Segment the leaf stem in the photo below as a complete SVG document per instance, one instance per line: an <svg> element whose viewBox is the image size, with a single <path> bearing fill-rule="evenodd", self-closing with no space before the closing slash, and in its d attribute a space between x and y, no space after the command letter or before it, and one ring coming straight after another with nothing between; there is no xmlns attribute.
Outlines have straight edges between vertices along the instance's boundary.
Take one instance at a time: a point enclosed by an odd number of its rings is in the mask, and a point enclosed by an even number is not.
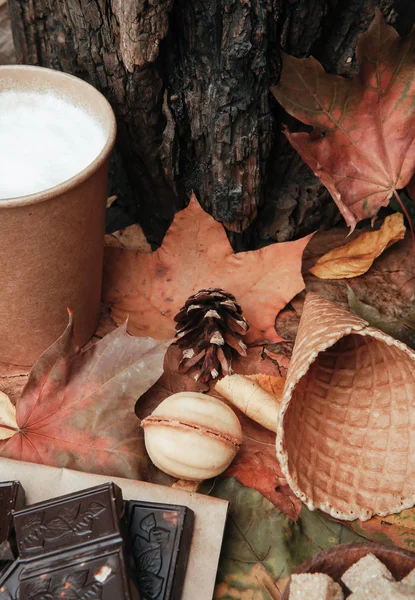
<svg viewBox="0 0 415 600"><path fill-rule="evenodd" d="M18 427L14 427L4 424L0 422L0 429L6 429L12 431L18 432L19 430L19 428Z"/></svg>
<svg viewBox="0 0 415 600"><path fill-rule="evenodd" d="M414 253L415 255L415 234L412 222L408 212L405 206L395 188L393 192L393 193L405 216L408 222L411 233L412 242L413 246Z"/></svg>

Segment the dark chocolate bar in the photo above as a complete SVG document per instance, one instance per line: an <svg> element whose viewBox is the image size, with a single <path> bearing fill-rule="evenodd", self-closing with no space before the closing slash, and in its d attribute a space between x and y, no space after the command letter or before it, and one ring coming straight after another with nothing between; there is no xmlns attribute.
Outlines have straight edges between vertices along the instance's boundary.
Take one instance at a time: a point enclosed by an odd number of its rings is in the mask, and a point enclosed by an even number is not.
<svg viewBox="0 0 415 600"><path fill-rule="evenodd" d="M181 596L193 530L194 514L189 508L182 506L134 501L128 501L126 505L127 537L130 573L138 588L142 600L179 600Z"/></svg>
<svg viewBox="0 0 415 600"><path fill-rule="evenodd" d="M0 566L0 580L6 571L10 568L11 564L13 564L13 561L1 561Z"/></svg>
<svg viewBox="0 0 415 600"><path fill-rule="evenodd" d="M19 587L20 577L21 573L24 568L24 564L18 559L10 564L9 568L1 575L0 580L0 600L17 600L18 598Z"/></svg>
<svg viewBox="0 0 415 600"><path fill-rule="evenodd" d="M19 554L22 560L30 559L82 547L86 545L118 538L121 536L119 521L123 514L123 506L121 490L115 484L110 483L99 486L32 505L24 509L13 513Z"/></svg>
<svg viewBox="0 0 415 600"><path fill-rule="evenodd" d="M109 543L107 547L90 546L83 554L74 556L73 552L68 552L64 557L52 556L27 563L20 575L20 582L18 596L18 600L58 599L77 600L130 600L129 586L124 563L123 550L121 546Z"/></svg>
<svg viewBox="0 0 415 600"><path fill-rule="evenodd" d="M123 547L119 544L109 543L106 548L101 546L89 546L87 550L82 553L69 552L63 555L54 555L39 559L24 561L16 560L5 575L0 580L0 600L24 600L57 599L78 600L130 600L129 587L124 560Z"/></svg>
<svg viewBox="0 0 415 600"><path fill-rule="evenodd" d="M16 546L14 538L14 531L12 513L13 510L23 508L25 501L25 492L19 481L12 481L10 482L4 482L0 483L0 569L3 570L4 566L3 561L13 561L16 557Z"/></svg>

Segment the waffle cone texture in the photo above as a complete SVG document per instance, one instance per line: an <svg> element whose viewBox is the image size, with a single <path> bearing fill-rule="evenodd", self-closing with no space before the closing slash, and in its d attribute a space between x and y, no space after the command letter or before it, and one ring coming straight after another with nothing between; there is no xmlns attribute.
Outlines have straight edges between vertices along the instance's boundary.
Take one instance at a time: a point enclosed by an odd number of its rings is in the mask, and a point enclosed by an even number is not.
<svg viewBox="0 0 415 600"><path fill-rule="evenodd" d="M320 509L334 517L345 520L366 520L375 515L385 516L415 505L415 353L404 344L370 326L363 320L313 293L309 293L306 299L284 391L277 431L277 455L283 472L292 490L311 510Z"/></svg>

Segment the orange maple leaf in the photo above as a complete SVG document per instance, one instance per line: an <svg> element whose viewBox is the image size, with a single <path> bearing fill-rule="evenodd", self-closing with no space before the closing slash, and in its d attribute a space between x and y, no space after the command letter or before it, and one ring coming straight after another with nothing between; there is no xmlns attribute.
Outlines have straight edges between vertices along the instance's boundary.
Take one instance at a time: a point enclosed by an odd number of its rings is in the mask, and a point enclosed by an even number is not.
<svg viewBox="0 0 415 600"><path fill-rule="evenodd" d="M396 190L405 187L413 175L415 164L415 113L414 109L415 85L414 69L415 59L414 29L406 38L401 38L384 20L380 11L376 9L376 16L368 31L361 35L357 47L357 56L360 68L359 74L351 79L325 73L320 63L313 58L300 59L284 54L281 82L270 90L287 112L315 129L312 133L285 133L291 144L328 189L347 223L353 229L359 220L376 215L380 207L388 204L392 195L397 196Z"/></svg>
<svg viewBox="0 0 415 600"><path fill-rule="evenodd" d="M113 318L119 323L128 318L128 331L134 335L149 336L158 339L171 338L175 332L174 318L189 296L204 288L222 288L235 296L250 324L250 329L246 337L247 342L280 340L274 328L275 317L292 298L304 288L301 272L302 253L311 236L292 242L273 244L259 250L234 254L223 227L203 210L193 195L187 208L177 213L159 249L150 254L119 248L106 248L104 274L104 302L110 304Z"/></svg>

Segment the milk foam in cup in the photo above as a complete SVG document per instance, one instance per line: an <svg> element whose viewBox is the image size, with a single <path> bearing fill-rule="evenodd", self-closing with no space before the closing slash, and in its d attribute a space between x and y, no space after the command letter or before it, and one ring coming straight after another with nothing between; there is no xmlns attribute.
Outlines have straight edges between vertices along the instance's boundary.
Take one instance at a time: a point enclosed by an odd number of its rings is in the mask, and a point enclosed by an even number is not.
<svg viewBox="0 0 415 600"><path fill-rule="evenodd" d="M95 159L104 147L106 140L106 136L101 125L92 114L51 92L0 91L0 200L38 193L64 182L79 173Z"/></svg>

